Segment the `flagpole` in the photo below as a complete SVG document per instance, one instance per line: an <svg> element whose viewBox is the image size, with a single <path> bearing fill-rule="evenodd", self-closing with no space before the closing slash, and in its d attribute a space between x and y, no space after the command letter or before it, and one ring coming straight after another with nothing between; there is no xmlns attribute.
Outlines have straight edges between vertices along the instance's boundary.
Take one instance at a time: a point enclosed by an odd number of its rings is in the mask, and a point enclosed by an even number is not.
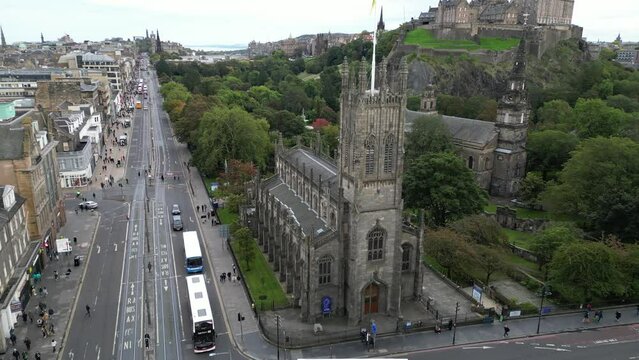
<svg viewBox="0 0 639 360"><path fill-rule="evenodd" d="M370 90L372 96L374 93L375 80L376 68L376 55L377 33L377 27L375 24L374 28L373 39L373 49L372 60L371 79ZM377 1L373 0L372 7L372 11L375 15L376 13L376 2Z"/></svg>

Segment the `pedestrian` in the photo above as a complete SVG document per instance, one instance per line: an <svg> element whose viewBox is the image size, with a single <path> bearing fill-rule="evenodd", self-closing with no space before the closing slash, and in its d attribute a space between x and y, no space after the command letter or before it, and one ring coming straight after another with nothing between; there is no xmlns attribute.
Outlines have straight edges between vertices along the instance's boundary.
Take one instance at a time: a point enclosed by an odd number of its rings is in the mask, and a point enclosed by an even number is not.
<svg viewBox="0 0 639 360"><path fill-rule="evenodd" d="M19 351L15 348L14 347L12 354L15 359L15 360L19 360L20 355Z"/></svg>
<svg viewBox="0 0 639 360"><path fill-rule="evenodd" d="M89 305L88 304L85 306L86 312L85 316L86 316L90 317L91 315L90 309L91 311L91 309Z"/></svg>
<svg viewBox="0 0 639 360"><path fill-rule="evenodd" d="M149 261L147 266L148 268L149 273L151 273L152 267L152 265L150 261Z"/></svg>
<svg viewBox="0 0 639 360"><path fill-rule="evenodd" d="M587 310L585 313L584 311L584 316L582 320L583 323L587 323L590 322L589 316L589 312Z"/></svg>
<svg viewBox="0 0 639 360"><path fill-rule="evenodd" d="M507 324L504 324L504 332L503 337L509 337L510 328L509 327Z"/></svg>
<svg viewBox="0 0 639 360"><path fill-rule="evenodd" d="M13 345L17 344L16 343L16 339L17 341L16 335L13 333L12 332L10 336L10 340L12 344Z"/></svg>
<svg viewBox="0 0 639 360"><path fill-rule="evenodd" d="M236 272L236 265L234 264L233 263L232 268L233 274L237 273Z"/></svg>
<svg viewBox="0 0 639 360"><path fill-rule="evenodd" d="M590 313L592 310L592 304L590 303L589 302L586 306L588 312Z"/></svg>
<svg viewBox="0 0 639 360"><path fill-rule="evenodd" d="M57 342L55 339L52 339L51 342L52 352L54 353L56 352Z"/></svg>
<svg viewBox="0 0 639 360"><path fill-rule="evenodd" d="M621 317L621 312L617 310L615 313L616 322L619 322Z"/></svg>
<svg viewBox="0 0 639 360"><path fill-rule="evenodd" d="M201 211L200 210L200 206L198 204L196 207L197 212Z"/></svg>
<svg viewBox="0 0 639 360"><path fill-rule="evenodd" d="M54 326L53 323L49 323L49 329L48 329L50 334L55 334Z"/></svg>
<svg viewBox="0 0 639 360"><path fill-rule="evenodd" d="M44 339L45 336L46 338L48 334L46 329L43 325L41 329L41 331Z"/></svg>
<svg viewBox="0 0 639 360"><path fill-rule="evenodd" d="M73 237L74 246L75 245L77 244L77 237Z"/></svg>
<svg viewBox="0 0 639 360"><path fill-rule="evenodd" d="M636 308L636 316L639 316L639 305L637 305Z"/></svg>
<svg viewBox="0 0 639 360"><path fill-rule="evenodd" d="M28 351L29 349L30 351L31 341L27 336L24 340L24 343Z"/></svg>
<svg viewBox="0 0 639 360"><path fill-rule="evenodd" d="M27 316L26 312L23 311L22 314L22 318L24 323L28 322L27 321L28 316Z"/></svg>
<svg viewBox="0 0 639 360"><path fill-rule="evenodd" d="M228 272L227 274L227 278L230 279L231 279L231 272Z"/></svg>
<svg viewBox="0 0 639 360"><path fill-rule="evenodd" d="M59 276L58 271L56 270L54 270L54 279L57 280L58 280ZM76 242L75 238L74 237L74 242Z"/></svg>
<svg viewBox="0 0 639 360"><path fill-rule="evenodd" d="M46 285L43 289L43 295L45 298L48 294L48 291L46 287ZM26 316L24 317L26 318ZM26 319L25 320L26 323ZM57 258L57 255L56 256Z"/></svg>
<svg viewBox="0 0 639 360"><path fill-rule="evenodd" d="M35 360L41 360L41 356L39 352L36 352L35 355Z"/></svg>
<svg viewBox="0 0 639 360"><path fill-rule="evenodd" d="M27 360L29 359L29 355L27 351L24 351L22 354L22 358L23 360Z"/></svg>

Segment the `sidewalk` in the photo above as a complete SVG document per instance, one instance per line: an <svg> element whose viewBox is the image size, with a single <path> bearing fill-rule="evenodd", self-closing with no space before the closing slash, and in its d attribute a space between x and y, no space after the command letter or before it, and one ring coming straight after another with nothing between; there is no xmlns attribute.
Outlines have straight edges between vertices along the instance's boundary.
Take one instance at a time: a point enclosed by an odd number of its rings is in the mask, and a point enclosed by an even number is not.
<svg viewBox="0 0 639 360"><path fill-rule="evenodd" d="M15 346L9 345L6 358L10 357L14 347L22 353L27 350L24 341L27 336L31 341L31 349L29 353L29 359L33 359L36 352L40 352L42 359L51 359L62 358L58 350L62 347L74 305L86 267L86 259L99 224L100 216L98 212L85 211L75 215L74 210L77 200L66 200L67 220L66 225L60 229L59 234L69 238L72 242L73 236L78 238L77 244L73 246L73 254L59 254L59 260L45 258L46 265L42 272L42 279L35 285L35 289L46 288L49 295L34 295L30 298L26 308L33 320L28 319L26 323L20 318L15 328L17 342ZM43 337L42 329L36 325L40 311L37 306L41 303L46 304L46 309L53 309L53 315L49 317L47 329L53 324L54 334ZM78 268L73 266L73 258L76 254L82 257L81 264ZM54 338L57 343L56 354L52 352L51 342ZM58 271L59 277L56 281L54 277L54 271ZM65 275L67 269L71 269L70 276Z"/></svg>

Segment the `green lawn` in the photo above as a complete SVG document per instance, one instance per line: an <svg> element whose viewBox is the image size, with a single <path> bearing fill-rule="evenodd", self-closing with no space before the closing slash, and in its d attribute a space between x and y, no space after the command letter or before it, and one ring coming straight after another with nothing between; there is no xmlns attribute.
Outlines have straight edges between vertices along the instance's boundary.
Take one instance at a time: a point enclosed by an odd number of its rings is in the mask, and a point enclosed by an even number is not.
<svg viewBox="0 0 639 360"><path fill-rule="evenodd" d="M509 229L503 229L505 233L508 237L509 242L517 246L525 249L529 249L530 245L534 238L534 233L523 232Z"/></svg>
<svg viewBox="0 0 639 360"><path fill-rule="evenodd" d="M252 242L255 256L247 269L247 262L238 259L239 265L252 298L256 303L256 307L258 311L262 309L262 305L266 309L272 309L273 301L276 307L288 306L288 299L275 275L258 247L257 243ZM238 254L239 243L236 240L231 242L235 254Z"/></svg>
<svg viewBox="0 0 639 360"><path fill-rule="evenodd" d="M218 214L223 225L224 224L231 224L236 221L237 221L239 217L238 215L231 212L230 212L228 208L222 208L218 210Z"/></svg>
<svg viewBox="0 0 639 360"><path fill-rule="evenodd" d="M520 40L517 38L493 38L485 37L481 39L479 44L469 40L438 40L430 30L422 29L416 29L407 33L404 43L408 45L417 45L424 48L439 49L486 50L492 50L501 51L510 49L517 46Z"/></svg>

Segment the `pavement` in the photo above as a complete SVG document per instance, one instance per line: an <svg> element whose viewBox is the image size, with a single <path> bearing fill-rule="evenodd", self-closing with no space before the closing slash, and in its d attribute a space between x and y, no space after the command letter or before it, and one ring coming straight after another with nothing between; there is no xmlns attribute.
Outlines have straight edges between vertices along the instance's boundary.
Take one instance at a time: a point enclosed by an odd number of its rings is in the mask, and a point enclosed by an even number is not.
<svg viewBox="0 0 639 360"><path fill-rule="evenodd" d="M49 295L36 295L31 297L26 308L33 318L33 322L19 320L15 329L17 340L16 347L21 353L27 350L23 340L28 337L31 341L30 360L36 352L40 352L43 359L55 359L63 343L78 291L86 270L86 258L88 254L100 220L99 212L84 211L75 216L74 210L77 200L67 200L65 204L67 220L65 226L61 228L59 234L70 239L77 237L77 245L74 245L72 254L59 254L59 260L45 258L46 264L42 272L42 277L36 288L46 288ZM46 304L46 308L54 311L47 324L54 326L54 333L44 337L41 328L37 326L38 312L37 308L40 302ZM73 257L77 255L81 256L82 260L79 267L73 267ZM51 343L55 339L57 343L57 352L53 354ZM65 275L67 269L71 269L70 276ZM54 276L56 270L60 277L56 280ZM9 347L8 356L13 348Z"/></svg>

